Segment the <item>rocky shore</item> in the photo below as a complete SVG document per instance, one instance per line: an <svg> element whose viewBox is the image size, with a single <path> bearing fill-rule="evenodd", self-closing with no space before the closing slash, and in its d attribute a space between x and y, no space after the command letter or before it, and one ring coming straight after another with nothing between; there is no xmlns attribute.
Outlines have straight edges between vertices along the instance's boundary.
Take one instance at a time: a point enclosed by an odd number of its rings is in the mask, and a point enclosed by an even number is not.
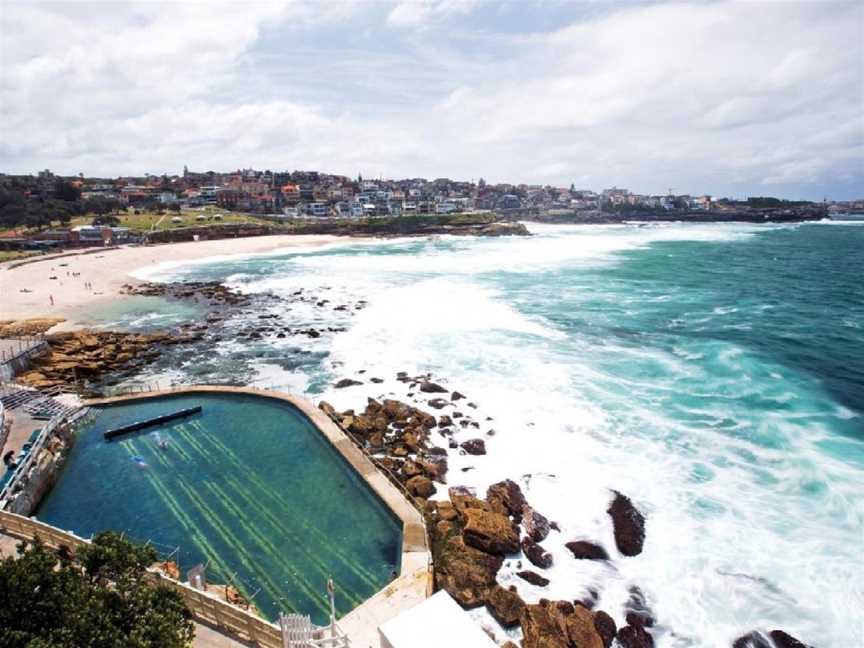
<svg viewBox="0 0 864 648"><path fill-rule="evenodd" d="M448 454L484 456L486 441L495 436L492 429L486 435L456 443L455 431L480 428L480 422L452 408L463 403L468 411L477 409L465 396L434 381L430 375L411 376L399 372L397 380L406 385L408 397L425 396L432 412L399 400L368 398L364 411L338 410L324 400L318 406L352 438L392 480L402 487L424 516L431 544L436 589L444 589L465 609L484 607L502 628L521 630L520 644L487 630L504 648L653 648L656 632L675 633L658 625L650 601L638 584L631 584L624 609L610 611L625 621L620 627L609 612L596 608L601 594L591 588L588 595L568 600L539 599L536 603L528 603L514 584L504 588L497 579L504 565L533 588L547 588L552 578L553 557L542 545L552 534L562 533L557 523L547 518L528 501L518 483L508 479L490 485L482 496L469 486L448 486ZM614 490L609 492L608 514L620 560L638 560L646 539L646 517L626 494ZM734 641L733 648L812 648L778 629L763 633L755 629ZM574 560L603 561L613 565L612 551L597 541L578 537L564 543ZM363 381L345 377L334 385L341 389L363 385ZM446 406L448 414L439 413Z"/></svg>

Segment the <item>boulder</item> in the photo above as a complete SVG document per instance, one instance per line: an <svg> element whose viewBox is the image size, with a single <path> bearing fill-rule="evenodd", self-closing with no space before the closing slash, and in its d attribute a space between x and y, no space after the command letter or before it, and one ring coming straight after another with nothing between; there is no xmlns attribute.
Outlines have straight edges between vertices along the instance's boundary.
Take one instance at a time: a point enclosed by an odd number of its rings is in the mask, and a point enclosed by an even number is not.
<svg viewBox="0 0 864 648"><path fill-rule="evenodd" d="M440 415L438 419L438 427L445 427L452 426L453 422L451 417L447 415Z"/></svg>
<svg viewBox="0 0 864 648"><path fill-rule="evenodd" d="M553 562L553 558L551 554L543 549L543 547L527 536L522 538L521 547L523 552L528 560L537 567L545 569L551 567Z"/></svg>
<svg viewBox="0 0 864 648"><path fill-rule="evenodd" d="M384 411L383 412L390 421L405 421L411 416L411 407L402 402L390 399L385 399L380 409Z"/></svg>
<svg viewBox="0 0 864 648"><path fill-rule="evenodd" d="M414 477L423 473L423 471L420 466L411 459L407 459L402 466L402 474L409 479Z"/></svg>
<svg viewBox="0 0 864 648"><path fill-rule="evenodd" d="M442 457L436 457L434 460L430 459L419 459L417 463L425 475L432 479L441 483L445 483L446 479L446 474L448 470L448 463L446 458Z"/></svg>
<svg viewBox="0 0 864 648"><path fill-rule="evenodd" d="M485 443L484 440L477 438L462 442L460 446L467 454L474 455L486 455Z"/></svg>
<svg viewBox="0 0 864 648"><path fill-rule="evenodd" d="M609 556L603 547L587 541L573 541L565 544L566 548L571 551L575 559L600 560L608 560Z"/></svg>
<svg viewBox="0 0 864 648"><path fill-rule="evenodd" d="M644 528L644 516L638 511L629 498L615 490L615 496L607 512L612 519L616 544L620 552L626 556L635 556L642 552L645 535Z"/></svg>
<svg viewBox="0 0 864 648"><path fill-rule="evenodd" d="M625 606L625 616L627 624L633 626L652 627L654 624L654 619L643 592L636 586L632 586L629 590L630 596Z"/></svg>
<svg viewBox="0 0 864 648"><path fill-rule="evenodd" d="M405 485L409 492L418 497L427 498L435 494L436 488L432 481L426 477L419 475L408 480Z"/></svg>
<svg viewBox="0 0 864 648"><path fill-rule="evenodd" d="M654 644L652 635L641 626L633 626L627 625L618 630L616 635L616 639L621 648L653 648Z"/></svg>
<svg viewBox="0 0 864 648"><path fill-rule="evenodd" d="M496 584L489 592L487 597L486 604L489 611L496 620L505 628L512 627L518 624L521 612L526 605L517 592L516 588L512 586L508 589Z"/></svg>
<svg viewBox="0 0 864 648"><path fill-rule="evenodd" d="M617 631L617 627L615 621L610 615L600 610L594 613L593 620L595 629L600 637L603 644L604 648L609 648L615 638Z"/></svg>
<svg viewBox="0 0 864 648"><path fill-rule="evenodd" d="M465 510L471 508L486 511L491 511L487 502L476 497L473 490L467 487L461 486L457 486L449 488L448 493L449 497L454 507L460 514L464 514Z"/></svg>
<svg viewBox="0 0 864 648"><path fill-rule="evenodd" d="M550 580L533 571L527 570L516 572L517 576L530 583L536 586L543 587L548 586Z"/></svg>
<svg viewBox="0 0 864 648"><path fill-rule="evenodd" d="M432 407L436 409L441 409L449 404L449 402L441 398L436 398L428 401L428 404Z"/></svg>
<svg viewBox="0 0 864 648"><path fill-rule="evenodd" d="M520 487L516 483L508 479L492 485L488 488L486 498L489 503L492 510L505 515L511 515L515 518L517 522L521 521L522 510L526 503L526 501Z"/></svg>
<svg viewBox="0 0 864 648"><path fill-rule="evenodd" d="M570 648L568 640L564 635L555 618L549 611L548 607L542 604L526 605L523 609L519 619L523 634L522 648Z"/></svg>
<svg viewBox="0 0 864 648"><path fill-rule="evenodd" d="M459 392L457 391L453 391L450 397L451 401L457 401L465 398L465 396Z"/></svg>
<svg viewBox="0 0 864 648"><path fill-rule="evenodd" d="M777 648L812 648L784 631L780 630L773 630L768 634Z"/></svg>
<svg viewBox="0 0 864 648"><path fill-rule="evenodd" d="M732 643L732 648L774 648L771 643L761 632L756 631L752 631L744 635L739 637Z"/></svg>
<svg viewBox="0 0 864 648"><path fill-rule="evenodd" d="M375 431L375 427L374 420L367 416L362 415L344 418L349 419L346 426L349 431L361 437L365 437L371 434Z"/></svg>
<svg viewBox="0 0 864 648"><path fill-rule="evenodd" d="M469 608L477 607L485 603L490 590L496 585L496 576L503 563L503 557L494 556L465 544L461 535L456 535L449 538L436 557L434 573L437 587L445 590L464 607Z"/></svg>
<svg viewBox="0 0 864 648"><path fill-rule="evenodd" d="M563 621L566 628L566 633L571 646L581 648L603 648L604 644L600 634L595 627L593 613L581 605L572 606L572 612L569 606L558 605L559 617Z"/></svg>
<svg viewBox="0 0 864 648"><path fill-rule="evenodd" d="M420 391L424 393L447 393L448 390L441 386L435 383L426 381L420 384Z"/></svg>
<svg viewBox="0 0 864 648"><path fill-rule="evenodd" d="M360 381L347 378L344 378L335 383L334 386L335 388L340 389L364 384Z"/></svg>
<svg viewBox="0 0 864 648"><path fill-rule="evenodd" d="M519 536L517 527L505 515L474 508L466 508L464 512L465 524L463 535L466 544L491 554L501 555L514 553L519 550Z"/></svg>
<svg viewBox="0 0 864 648"><path fill-rule="evenodd" d="M536 542L542 542L548 535L550 531L550 525L548 519L526 503L522 508L522 525L529 537Z"/></svg>

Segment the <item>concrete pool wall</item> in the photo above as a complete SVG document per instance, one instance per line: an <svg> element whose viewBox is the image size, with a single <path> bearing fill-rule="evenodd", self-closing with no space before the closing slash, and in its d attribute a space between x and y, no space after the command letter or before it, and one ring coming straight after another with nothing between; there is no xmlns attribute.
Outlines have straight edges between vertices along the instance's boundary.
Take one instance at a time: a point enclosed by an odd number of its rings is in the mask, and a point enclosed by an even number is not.
<svg viewBox="0 0 864 648"><path fill-rule="evenodd" d="M212 393L243 394L286 402L303 414L342 457L362 480L401 523L402 535L400 570L398 578L343 617L339 622L348 635L361 646L377 645L377 626L425 599L432 591L432 561L423 517L406 497L373 463L361 448L321 410L308 400L288 393L245 387L207 386L190 386L88 400L85 405L96 406L181 395Z"/></svg>

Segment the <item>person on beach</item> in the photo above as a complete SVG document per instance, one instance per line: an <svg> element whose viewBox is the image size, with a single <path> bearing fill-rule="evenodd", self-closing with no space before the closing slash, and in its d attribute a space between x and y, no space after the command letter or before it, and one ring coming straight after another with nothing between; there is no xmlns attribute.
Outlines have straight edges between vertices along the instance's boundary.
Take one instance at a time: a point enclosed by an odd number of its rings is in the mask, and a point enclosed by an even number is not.
<svg viewBox="0 0 864 648"><path fill-rule="evenodd" d="M51 306L55 305L54 304L54 302L53 295L49 295L49 301Z"/></svg>

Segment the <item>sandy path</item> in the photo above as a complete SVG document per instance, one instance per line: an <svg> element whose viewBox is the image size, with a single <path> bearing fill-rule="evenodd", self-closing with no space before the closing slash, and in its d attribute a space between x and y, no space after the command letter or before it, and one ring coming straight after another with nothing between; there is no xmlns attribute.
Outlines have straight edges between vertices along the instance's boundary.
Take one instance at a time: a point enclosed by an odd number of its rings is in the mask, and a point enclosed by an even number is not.
<svg viewBox="0 0 864 648"><path fill-rule="evenodd" d="M0 266L0 320L23 319L37 317L64 317L68 319L60 328L76 327L75 317L87 306L121 298L119 291L124 283L135 283L130 273L147 266L159 263L195 260L214 256L269 252L279 249L305 248L357 240L327 235L279 235L147 246L132 246L52 259L44 259L13 268L7 263Z"/></svg>

